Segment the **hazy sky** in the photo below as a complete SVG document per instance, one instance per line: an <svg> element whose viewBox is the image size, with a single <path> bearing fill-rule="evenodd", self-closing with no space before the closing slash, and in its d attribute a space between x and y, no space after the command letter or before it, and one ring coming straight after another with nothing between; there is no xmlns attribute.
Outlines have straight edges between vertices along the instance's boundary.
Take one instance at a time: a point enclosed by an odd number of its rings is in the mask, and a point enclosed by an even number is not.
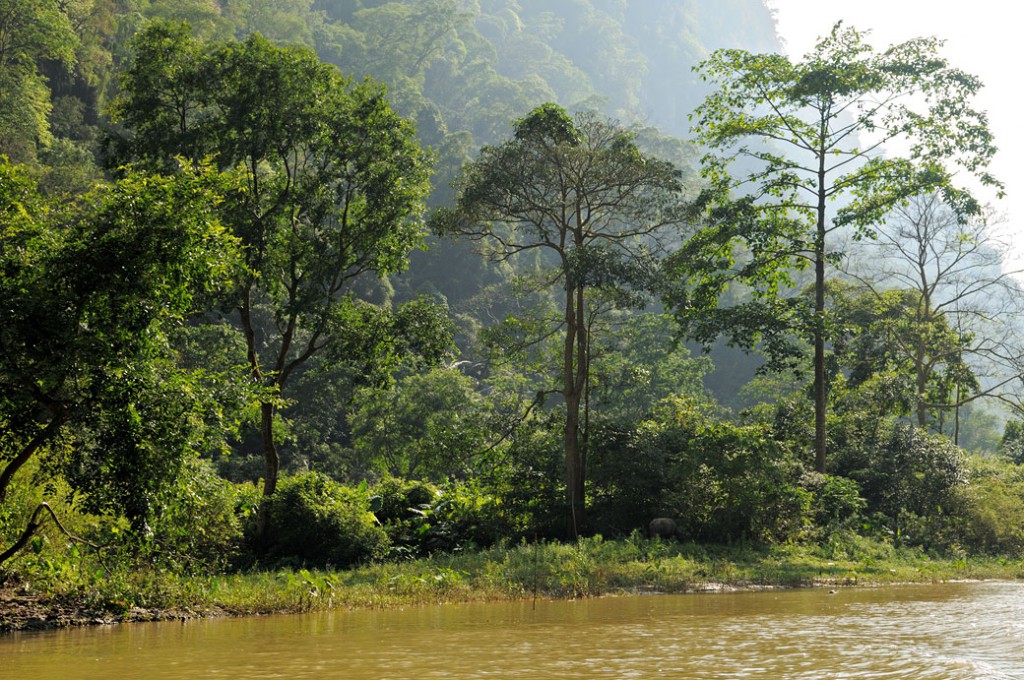
<svg viewBox="0 0 1024 680"><path fill-rule="evenodd" d="M1011 0L979 0L950 2L946 0L785 0L768 0L768 5L776 9L779 29L791 57L799 57L807 52L819 36L827 34L838 19L860 30L871 30L868 43L877 49L915 37L935 36L946 41L943 53L954 66L980 77L986 86L974 101L977 108L987 111L999 151L991 169L1006 186L1006 198L993 204L1007 219L1006 229L1015 247L1015 269L1024 263L1024 114L1024 4Z"/></svg>

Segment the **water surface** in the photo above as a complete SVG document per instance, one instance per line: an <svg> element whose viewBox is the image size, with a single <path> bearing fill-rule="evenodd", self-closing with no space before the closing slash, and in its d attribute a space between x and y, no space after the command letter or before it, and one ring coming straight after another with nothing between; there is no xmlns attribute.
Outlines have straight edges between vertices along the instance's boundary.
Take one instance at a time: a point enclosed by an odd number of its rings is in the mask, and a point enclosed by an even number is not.
<svg viewBox="0 0 1024 680"><path fill-rule="evenodd" d="M383 611L336 611L305 615L128 625L0 636L0 678L59 680L103 678L346 678L351 680L393 678L638 678L766 679L879 678L935 680L1024 679L1024 583L976 583L880 588L823 589L724 594L619 597L577 601L452 605Z"/></svg>

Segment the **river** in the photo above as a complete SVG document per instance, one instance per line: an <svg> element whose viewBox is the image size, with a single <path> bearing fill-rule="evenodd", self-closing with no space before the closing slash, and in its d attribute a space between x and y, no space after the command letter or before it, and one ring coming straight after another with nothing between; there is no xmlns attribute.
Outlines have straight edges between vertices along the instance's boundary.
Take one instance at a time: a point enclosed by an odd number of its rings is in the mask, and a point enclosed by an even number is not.
<svg viewBox="0 0 1024 680"><path fill-rule="evenodd" d="M0 677L27 680L218 678L343 678L347 680L415 678L558 678L637 678L764 679L887 678L905 680L1024 679L1024 583L958 583L875 588L820 589L713 594L612 597L588 600L446 605L383 611L333 611L302 615L128 625L0 635Z"/></svg>

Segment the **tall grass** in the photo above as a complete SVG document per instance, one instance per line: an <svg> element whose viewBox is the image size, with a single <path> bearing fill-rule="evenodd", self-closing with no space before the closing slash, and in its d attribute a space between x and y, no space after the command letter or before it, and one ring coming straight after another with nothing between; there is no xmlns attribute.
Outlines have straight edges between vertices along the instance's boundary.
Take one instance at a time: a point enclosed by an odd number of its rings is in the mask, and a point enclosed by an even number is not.
<svg viewBox="0 0 1024 680"><path fill-rule="evenodd" d="M572 543L520 543L396 563L376 563L344 571L289 569L202 576L183 576L166 569L114 567L96 564L87 554L34 568L34 582L26 581L21 587L125 617L143 607L159 611L158 615L191 616L220 612L238 615L306 611L333 607L376 608L460 601L538 598L581 598L615 594L651 592L677 593L732 588L789 587L834 584L864 585L974 578L1024 578L1024 563L1006 558L938 558L857 536L836 537L824 545L784 545L767 548L749 545L715 546L649 540L636 533L624 540L606 541L597 536Z"/></svg>

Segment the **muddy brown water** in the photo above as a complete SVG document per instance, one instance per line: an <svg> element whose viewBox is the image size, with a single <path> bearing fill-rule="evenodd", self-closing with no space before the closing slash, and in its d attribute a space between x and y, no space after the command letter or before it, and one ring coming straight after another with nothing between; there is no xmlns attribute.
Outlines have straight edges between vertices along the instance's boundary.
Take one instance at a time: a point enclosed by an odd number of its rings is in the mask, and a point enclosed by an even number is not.
<svg viewBox="0 0 1024 680"><path fill-rule="evenodd" d="M959 583L942 585L779 591L689 595L612 597L588 600L431 606L382 611L332 611L305 615L128 625L0 635L0 679L51 680L106 678L343 678L347 679L438 678L639 678L774 679L877 678L937 680L1024 679L1024 583Z"/></svg>

